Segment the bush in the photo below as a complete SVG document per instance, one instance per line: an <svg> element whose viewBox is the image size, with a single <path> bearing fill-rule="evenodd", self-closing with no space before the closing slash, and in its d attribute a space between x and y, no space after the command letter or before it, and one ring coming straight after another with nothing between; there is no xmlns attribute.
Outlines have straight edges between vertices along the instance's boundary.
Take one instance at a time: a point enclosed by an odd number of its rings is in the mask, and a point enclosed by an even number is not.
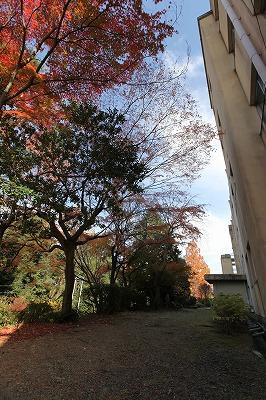
<svg viewBox="0 0 266 400"><path fill-rule="evenodd" d="M197 303L196 297L192 296L190 296L190 297L186 299L186 301L184 305L188 307L191 307L196 306L196 301Z"/></svg>
<svg viewBox="0 0 266 400"><path fill-rule="evenodd" d="M14 311L11 310L10 303L9 299L8 299L3 296L1 296L0 301L0 326L5 326L14 325L18 323L18 313Z"/></svg>
<svg viewBox="0 0 266 400"><path fill-rule="evenodd" d="M213 299L209 298L204 298L206 299L201 299L201 300L197 302L197 305L200 307L211 307L213 302Z"/></svg>
<svg viewBox="0 0 266 400"><path fill-rule="evenodd" d="M61 311L55 312L53 313L53 317L52 321L58 323L64 323L73 322L77 321L80 317L80 315L79 311L75 310L72 310L72 312L67 314L67 315L62 314L62 312Z"/></svg>
<svg viewBox="0 0 266 400"><path fill-rule="evenodd" d="M57 320L58 309L52 304L48 302L31 302L19 315L19 320L25 322L29 323L34 322L53 322L56 318Z"/></svg>
<svg viewBox="0 0 266 400"><path fill-rule="evenodd" d="M248 308L241 296L238 294L227 295L223 294L220 294L214 298L213 303L214 319L222 331L226 332L228 334L235 332L243 328L248 316Z"/></svg>
<svg viewBox="0 0 266 400"><path fill-rule="evenodd" d="M89 308L92 304L97 313L109 313L125 311L130 310L139 310L145 308L146 304L146 297L144 292L140 292L136 290L130 288L122 287L116 285L112 286L104 284L93 286L94 287L89 287L83 290L83 301Z"/></svg>

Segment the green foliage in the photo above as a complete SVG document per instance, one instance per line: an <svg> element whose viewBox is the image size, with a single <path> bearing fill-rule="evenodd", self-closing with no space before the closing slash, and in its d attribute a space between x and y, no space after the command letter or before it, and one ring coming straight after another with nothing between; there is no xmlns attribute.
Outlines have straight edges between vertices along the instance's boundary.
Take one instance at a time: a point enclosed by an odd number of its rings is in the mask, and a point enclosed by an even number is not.
<svg viewBox="0 0 266 400"><path fill-rule="evenodd" d="M85 288L83 292L83 301L90 307L92 306L97 313L109 313L125 311L129 310L144 309L146 306L146 298L145 293L129 288L116 285L113 286L105 284L100 284Z"/></svg>
<svg viewBox="0 0 266 400"><path fill-rule="evenodd" d="M240 294L230 294L232 295L219 294L214 298L213 303L214 320L218 325L222 331L229 334L234 332L238 330L243 326L247 319L248 315L248 307L245 303Z"/></svg>
<svg viewBox="0 0 266 400"><path fill-rule="evenodd" d="M192 296L190 296L187 300L187 304L185 305L190 306L195 306L197 302L197 301L196 297Z"/></svg>
<svg viewBox="0 0 266 400"><path fill-rule="evenodd" d="M135 254L134 263L135 270L131 274L131 286L138 291L143 292L149 297L153 308L157 308L164 304L164 300L167 295L170 296L171 303L185 305L186 302L190 295L189 284L189 271L183 259L180 258L180 252L176 245L167 243L151 243L153 244L148 244L138 249Z"/></svg>
<svg viewBox="0 0 266 400"><path fill-rule="evenodd" d="M27 197L35 195L33 191L27 187L13 181L8 180L5 176L0 176L0 199L2 203L4 199L7 200L7 199L19 201L25 200Z"/></svg>
<svg viewBox="0 0 266 400"><path fill-rule="evenodd" d="M206 299L201 299L197 304L201 307L211 307L213 303L213 298L204 298Z"/></svg>
<svg viewBox="0 0 266 400"><path fill-rule="evenodd" d="M14 279L14 270L6 269L0 269L0 295L8 294L11 293L11 286ZM1 296L0 298L1 300Z"/></svg>
<svg viewBox="0 0 266 400"><path fill-rule="evenodd" d="M170 224L162 217L158 211L153 210L146 213L139 223L138 232L132 247L132 255L130 261L130 267L127 273L127 277L131 287L138 291L143 292L150 300L151 307L156 309L163 305L169 306L184 305L190 296L190 286L189 281L190 273L190 269L186 264L185 260L181 258L181 253L177 245L174 233Z"/></svg>
<svg viewBox="0 0 266 400"><path fill-rule="evenodd" d="M4 326L15 325L18 321L18 313L11 310L10 303L10 299L5 297L6 296L0 296L0 326Z"/></svg>
<svg viewBox="0 0 266 400"><path fill-rule="evenodd" d="M51 260L51 255L44 255L37 251L34 255L34 259L29 260L29 255L21 260L14 274L14 279L12 285L12 291L15 296L20 296L29 301L48 301L55 300L63 293L63 272L55 266L53 268L50 264Z"/></svg>
<svg viewBox="0 0 266 400"><path fill-rule="evenodd" d="M11 182L15 181L19 188L26 188L28 194L34 194L31 199L35 206L47 215L55 217L57 213L75 209L82 203L81 212L72 215L77 222L82 216L95 210L89 210L94 198L96 202L103 197L108 207L117 207L117 193L129 191L135 193L141 191L140 183L146 174L145 164L139 159L138 148L123 132L124 116L115 110L106 112L100 110L92 104L70 104L67 109L70 120L66 120L52 130L44 130L41 135L37 135L32 124L22 124L19 129L11 125L8 142L0 138L0 152L4 155L0 161L0 173L4 172ZM49 172L39 174L39 170L46 170ZM34 146L35 152L33 152L30 145ZM12 167L9 165L12 160Z"/></svg>
<svg viewBox="0 0 266 400"><path fill-rule="evenodd" d="M114 212L120 209L123 199L130 195L142 192L142 182L147 173L146 165L142 158L139 146L131 139L124 125L126 118L116 110L102 111L92 104L71 103L67 107L67 117L52 129L42 129L32 124L22 124L18 127L11 124L9 128L9 140L0 137L0 153L4 155L0 160L0 176L3 172L7 178L30 190L34 194L28 201L32 209L49 224L52 237L61 243L69 268L74 272L73 254L83 233L91 228L98 222L101 215L106 216L106 210ZM64 290L63 313L72 312L72 296L70 274L66 274L65 286L68 290Z"/></svg>
<svg viewBox="0 0 266 400"><path fill-rule="evenodd" d="M57 303L47 302L31 302L19 315L19 320L27 323L36 322L53 322L58 319L59 312L58 305Z"/></svg>

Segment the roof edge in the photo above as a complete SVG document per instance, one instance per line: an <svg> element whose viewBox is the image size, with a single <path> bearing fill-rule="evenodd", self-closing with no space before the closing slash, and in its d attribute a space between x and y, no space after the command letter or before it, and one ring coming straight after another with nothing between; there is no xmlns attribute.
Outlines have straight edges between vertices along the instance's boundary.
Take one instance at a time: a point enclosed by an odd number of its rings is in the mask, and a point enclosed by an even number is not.
<svg viewBox="0 0 266 400"><path fill-rule="evenodd" d="M213 14L212 10L209 11L203 14L197 18L198 23L198 27L200 39L201 46L203 58L205 74L207 85L209 97L209 100L210 104L212 110L213 108L213 106L211 98L211 92L208 79L207 70L206 60L205 55L203 43L202 34L200 25L200 21L203 19L208 17Z"/></svg>

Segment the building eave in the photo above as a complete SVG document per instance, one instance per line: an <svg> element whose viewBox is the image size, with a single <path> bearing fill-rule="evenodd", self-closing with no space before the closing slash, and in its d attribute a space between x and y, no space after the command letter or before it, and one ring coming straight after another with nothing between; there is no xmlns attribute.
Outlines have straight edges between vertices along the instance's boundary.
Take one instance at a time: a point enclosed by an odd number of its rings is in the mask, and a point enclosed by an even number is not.
<svg viewBox="0 0 266 400"><path fill-rule="evenodd" d="M208 77L207 72L206 60L205 55L203 43L201 30L200 23L201 20L208 17L213 14L212 10L209 11L203 14L197 18L198 24L199 33L202 52L204 64L205 73L208 90L209 96L210 105L213 110L213 107L211 99L211 91L209 85Z"/></svg>
<svg viewBox="0 0 266 400"><path fill-rule="evenodd" d="M209 283L214 284L218 282L225 282L242 281L246 282L246 275L242 274L206 274L204 277L205 280Z"/></svg>

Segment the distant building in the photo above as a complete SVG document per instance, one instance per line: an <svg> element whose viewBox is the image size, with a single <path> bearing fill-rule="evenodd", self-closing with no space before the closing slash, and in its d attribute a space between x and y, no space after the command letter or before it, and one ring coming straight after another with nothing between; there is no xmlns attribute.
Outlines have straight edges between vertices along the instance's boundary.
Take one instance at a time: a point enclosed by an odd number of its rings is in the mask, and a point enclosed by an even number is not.
<svg viewBox="0 0 266 400"><path fill-rule="evenodd" d="M234 262L234 258L230 255L232 254L223 254L225 255L221 255L221 262L222 270L223 274L233 274L235 273L234 268L235 264Z"/></svg>
<svg viewBox="0 0 266 400"><path fill-rule="evenodd" d="M211 11L199 17L199 26L210 98L216 121L226 166L230 195L230 203L232 215L231 237L238 273L246 274L251 296L255 311L262 316L266 317L266 115L265 98L266 76L266 20L265 16L266 0L210 0Z"/></svg>
<svg viewBox="0 0 266 400"><path fill-rule="evenodd" d="M241 274L205 274L205 279L208 283L213 285L213 292L214 296L221 294L240 294L246 304L250 304L250 301L248 295L247 287L246 276Z"/></svg>
<svg viewBox="0 0 266 400"><path fill-rule="evenodd" d="M240 294L245 302L250 305L252 305L250 300L248 288L247 283L246 275L238 273L235 265L234 258L229 254L221 255L222 274L206 274L204 277L207 282L213 285L213 292L214 296L221 293L226 294Z"/></svg>

